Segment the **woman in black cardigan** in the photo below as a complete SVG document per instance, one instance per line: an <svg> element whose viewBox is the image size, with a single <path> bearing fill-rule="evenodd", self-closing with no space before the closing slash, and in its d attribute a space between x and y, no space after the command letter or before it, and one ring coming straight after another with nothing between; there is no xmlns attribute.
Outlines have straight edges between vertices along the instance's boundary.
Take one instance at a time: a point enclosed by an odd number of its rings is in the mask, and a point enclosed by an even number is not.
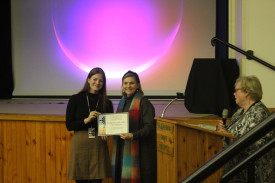
<svg viewBox="0 0 275 183"><path fill-rule="evenodd" d="M72 95L68 103L66 114L66 126L68 131L74 131L71 143L71 148L69 160L68 178L77 182L75 183L98 183L102 182L102 178L111 177L111 167L109 155L106 141L107 137L101 137L97 136L97 116L102 113L113 113L113 106L111 101L106 97L106 79L104 71L100 68L94 68L89 73L82 90L78 94Z"/></svg>

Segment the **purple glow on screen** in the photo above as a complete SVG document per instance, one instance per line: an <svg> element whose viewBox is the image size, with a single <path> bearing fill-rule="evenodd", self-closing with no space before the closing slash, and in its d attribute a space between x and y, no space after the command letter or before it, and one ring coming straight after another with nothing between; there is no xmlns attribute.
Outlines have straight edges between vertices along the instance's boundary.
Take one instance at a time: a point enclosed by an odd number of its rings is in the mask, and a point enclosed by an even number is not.
<svg viewBox="0 0 275 183"><path fill-rule="evenodd" d="M64 54L79 68L88 73L92 67L102 67L108 78L121 78L126 71L131 70L138 72L142 72L149 68L161 58L169 48L173 41L179 29L182 16L182 1L180 1L180 6L174 23L164 30L160 30L161 17L162 9L171 1L155 4L155 1L143 0L79 0L77 1L69 0L62 2L55 3L55 9L53 19L53 25L56 38Z"/></svg>

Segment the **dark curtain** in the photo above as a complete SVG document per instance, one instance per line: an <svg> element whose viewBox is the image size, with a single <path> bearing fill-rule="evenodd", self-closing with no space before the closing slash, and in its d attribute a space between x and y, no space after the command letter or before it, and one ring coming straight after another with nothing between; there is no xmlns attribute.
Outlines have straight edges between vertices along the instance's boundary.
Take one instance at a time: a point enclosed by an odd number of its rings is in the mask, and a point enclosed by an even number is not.
<svg viewBox="0 0 275 183"><path fill-rule="evenodd" d="M239 68L236 59L222 59L200 58L195 58L192 65L186 87L185 92L185 105L189 112L193 113L197 113L214 114L221 116L223 109L229 109L229 116L232 114L236 106L235 99L233 95L234 89L234 84L239 75Z"/></svg>
<svg viewBox="0 0 275 183"><path fill-rule="evenodd" d="M239 67L236 59L228 59L228 47L219 42L216 42L215 51L215 59L202 59L204 58L198 59L195 58L190 72L187 84L185 91L185 105L189 112L196 113L209 113L214 114L221 115L223 109L228 109L231 116L236 107L235 99L233 95L234 89L234 85L235 81L239 75ZM225 41L228 42L228 0L216 0L216 37Z"/></svg>
<svg viewBox="0 0 275 183"><path fill-rule="evenodd" d="M228 42L228 0L216 0L216 37L225 41ZM218 59L227 59L228 57L228 47L224 45L219 42L217 42L215 48L215 58Z"/></svg>
<svg viewBox="0 0 275 183"><path fill-rule="evenodd" d="M12 67L11 36L11 8L10 1L1 1L1 9L2 7L1 13L2 23L1 30L2 28L1 41L1 50L1 54L2 58L0 62L0 81L1 85L0 94L0 99L8 99L12 98L12 94L14 87L13 75L12 71Z"/></svg>

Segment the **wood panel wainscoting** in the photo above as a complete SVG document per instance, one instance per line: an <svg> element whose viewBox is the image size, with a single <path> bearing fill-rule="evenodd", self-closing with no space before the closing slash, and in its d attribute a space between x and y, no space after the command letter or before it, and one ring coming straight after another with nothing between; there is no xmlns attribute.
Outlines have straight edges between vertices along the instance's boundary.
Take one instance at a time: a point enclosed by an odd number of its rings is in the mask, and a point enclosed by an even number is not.
<svg viewBox="0 0 275 183"><path fill-rule="evenodd" d="M67 179L67 172L71 138L74 132L68 132L66 128L64 115L39 115L17 114L0 114L0 183L73 183L74 181ZM175 183L182 180L191 173L221 150L222 146L223 137L234 138L232 134L226 134L207 129L212 126L213 127L218 124L220 118L203 117L201 118L183 118L169 119L156 118L157 122L157 159L158 183ZM222 172L219 170L204 181L213 183L218 182ZM112 137L107 140L110 155L112 148ZM103 179L103 183L112 183L112 178ZM275 112L274 108L270 108L270 112Z"/></svg>
<svg viewBox="0 0 275 183"><path fill-rule="evenodd" d="M6 114L0 114L0 183L73 183L74 181L67 179L67 172L71 138L74 132L68 132L65 123L65 116L39 115ZM103 183L112 183L112 178L103 179ZM108 147L112 147L112 139L109 138L108 143Z"/></svg>

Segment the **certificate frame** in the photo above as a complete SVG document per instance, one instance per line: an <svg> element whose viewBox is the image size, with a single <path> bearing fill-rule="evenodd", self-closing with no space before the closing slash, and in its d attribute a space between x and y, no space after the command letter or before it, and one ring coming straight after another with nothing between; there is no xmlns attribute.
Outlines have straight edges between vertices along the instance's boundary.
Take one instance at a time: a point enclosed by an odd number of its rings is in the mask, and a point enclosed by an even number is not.
<svg viewBox="0 0 275 183"><path fill-rule="evenodd" d="M127 112L124 112L120 113L104 113L99 115L97 119L98 125L98 136L105 136L118 135L124 133L129 133L129 113Z"/></svg>

